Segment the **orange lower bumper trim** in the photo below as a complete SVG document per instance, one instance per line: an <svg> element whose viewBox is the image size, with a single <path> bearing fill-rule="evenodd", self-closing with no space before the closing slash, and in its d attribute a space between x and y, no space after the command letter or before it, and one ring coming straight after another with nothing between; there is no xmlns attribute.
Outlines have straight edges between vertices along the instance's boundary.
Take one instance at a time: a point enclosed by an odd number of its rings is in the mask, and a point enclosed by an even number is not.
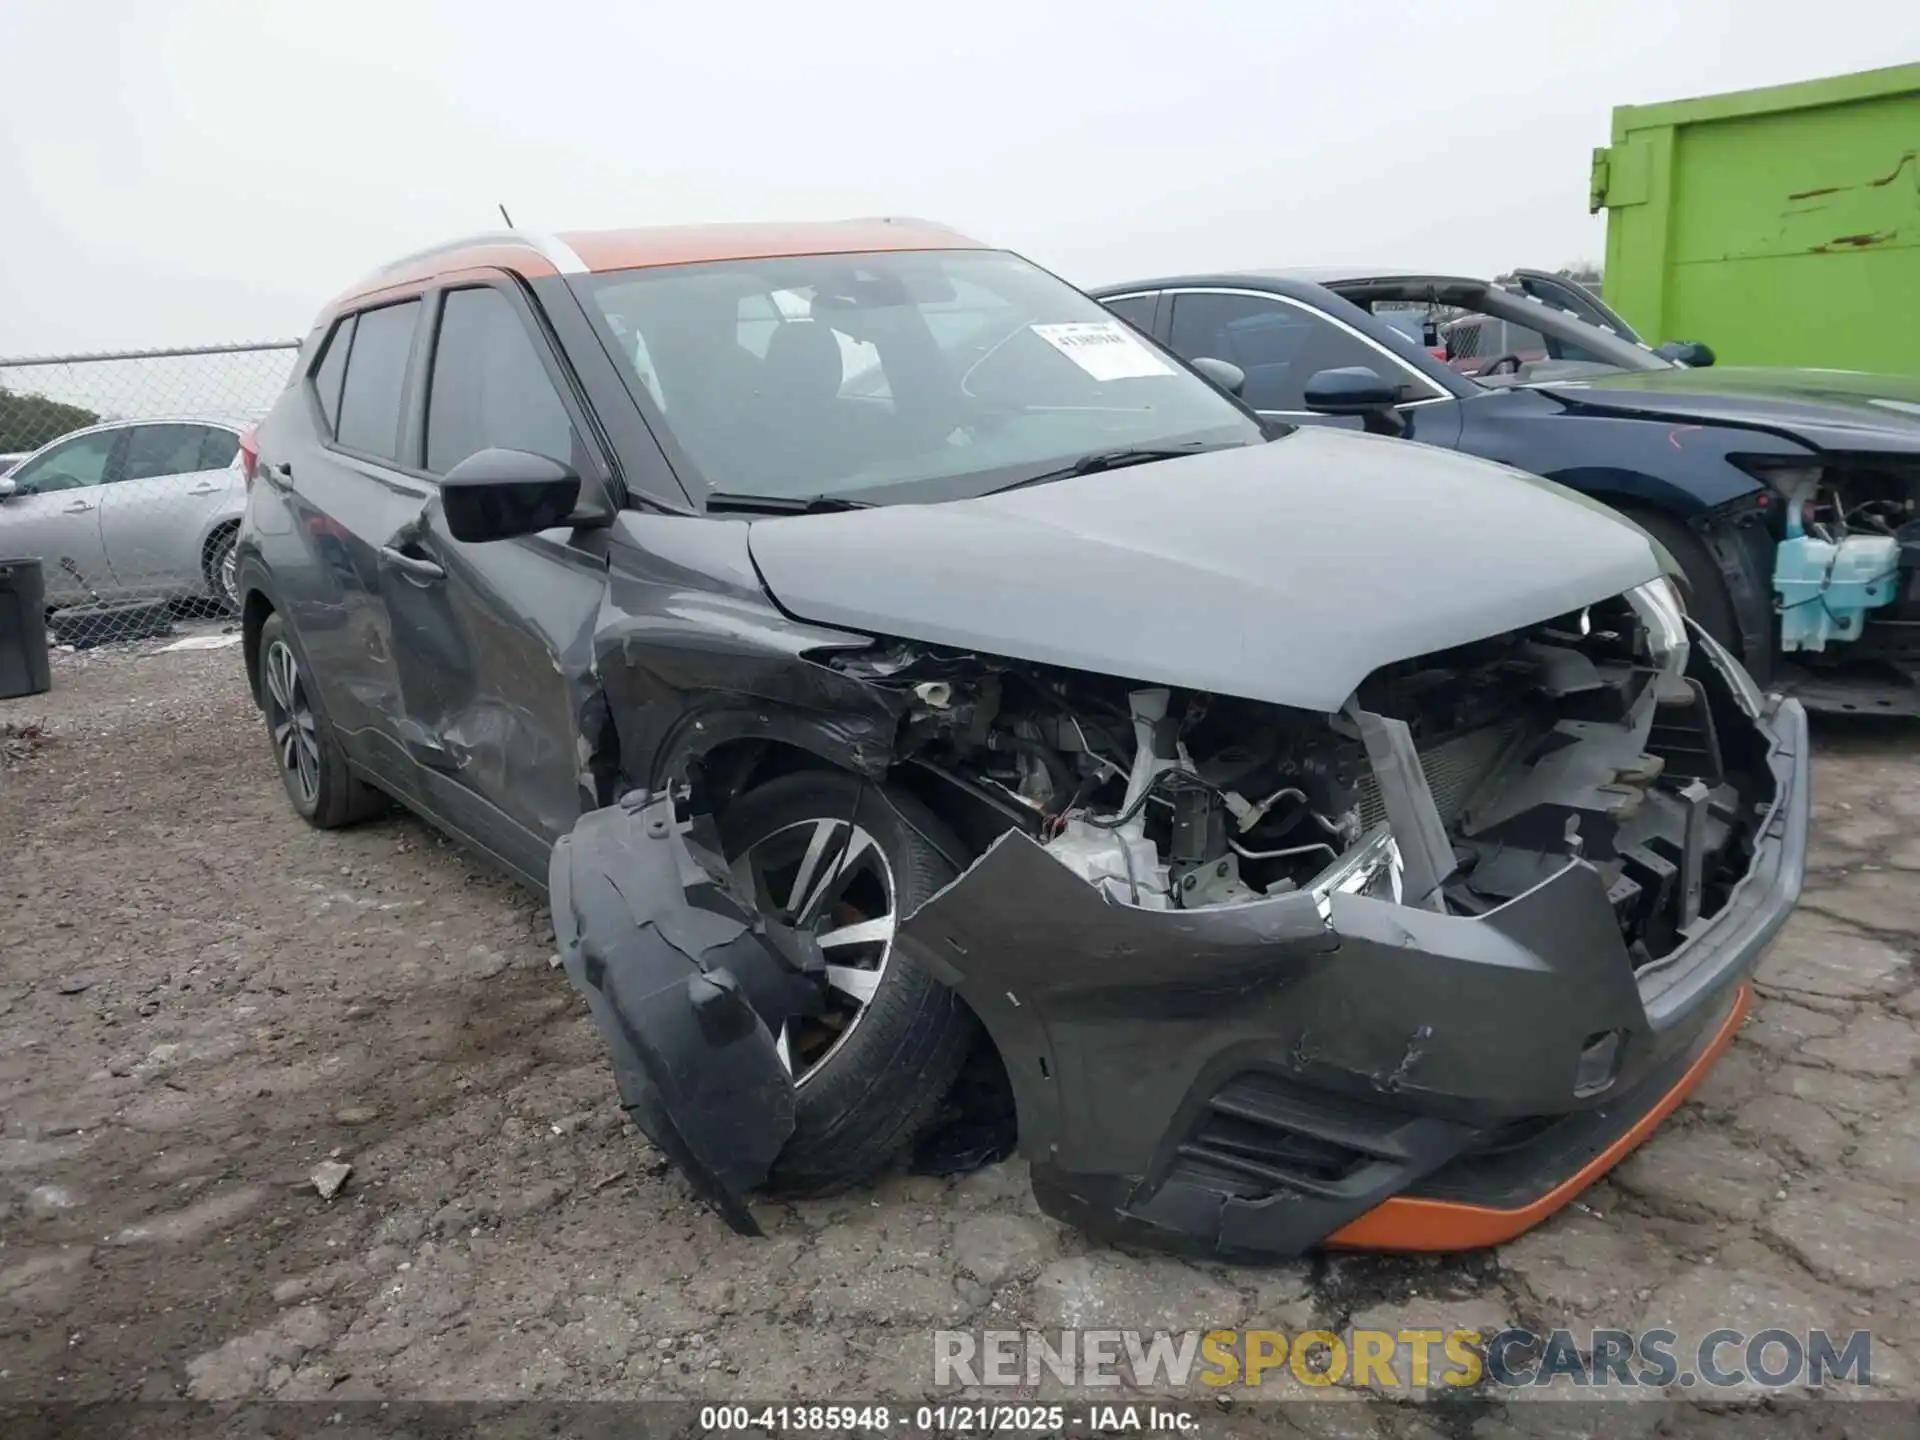
<svg viewBox="0 0 1920 1440"><path fill-rule="evenodd" d="M1730 1011L1711 1040L1672 1087L1634 1125L1585 1166L1533 1203L1511 1211L1415 1197L1392 1197L1335 1232L1323 1243L1336 1248L1406 1251L1458 1251L1485 1247L1511 1240L1559 1210L1636 1148L1693 1090L1732 1041L1752 1002L1751 985L1741 984Z"/></svg>

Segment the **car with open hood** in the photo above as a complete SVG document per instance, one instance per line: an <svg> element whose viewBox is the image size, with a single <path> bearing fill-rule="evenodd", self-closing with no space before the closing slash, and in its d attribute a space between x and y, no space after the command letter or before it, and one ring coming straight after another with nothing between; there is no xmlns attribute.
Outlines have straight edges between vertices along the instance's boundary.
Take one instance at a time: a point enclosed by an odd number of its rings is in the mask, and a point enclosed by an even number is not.
<svg viewBox="0 0 1920 1440"><path fill-rule="evenodd" d="M290 801L315 826L346 825L396 799L548 895L564 970L594 1016L634 1121L734 1226L754 1233L753 1191L820 1192L870 1179L924 1132L970 1059L1001 1066L1042 1205L1087 1227L1230 1255L1285 1255L1322 1243L1430 1248L1485 1244L1525 1229L1630 1149L1695 1083L1740 1023L1756 958L1798 897L1807 815L1805 714L1761 690L1684 607L1645 534L1562 487L1472 458L1364 435L1272 424L1077 290L1021 258L920 221L481 237L398 261L328 305L245 455L250 501L237 548L246 667Z"/></svg>
<svg viewBox="0 0 1920 1440"><path fill-rule="evenodd" d="M1240 271L1120 283L1094 291L1114 311L1184 356L1233 371L1243 399L1263 414L1289 423L1362 427L1490 459L1547 477L1608 504L1640 525L1669 551L1683 573L1693 616L1738 656L1761 684L1797 695L1812 710L1920 715L1920 378L1839 372L1714 366L1710 343L1676 342L1651 349L1597 296L1571 279L1528 269L1494 280L1403 269ZM1426 306L1440 320L1441 355L1407 337L1407 307Z"/></svg>

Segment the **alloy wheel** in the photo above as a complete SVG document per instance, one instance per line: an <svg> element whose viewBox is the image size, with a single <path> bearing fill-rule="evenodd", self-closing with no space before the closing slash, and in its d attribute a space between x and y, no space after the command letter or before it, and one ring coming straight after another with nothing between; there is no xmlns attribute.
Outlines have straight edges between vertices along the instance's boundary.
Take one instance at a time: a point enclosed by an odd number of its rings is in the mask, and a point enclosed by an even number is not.
<svg viewBox="0 0 1920 1440"><path fill-rule="evenodd" d="M811 932L826 955L826 1005L821 1015L788 1020L775 1036L777 1053L798 1086L804 1085L851 1036L877 991L892 954L897 917L897 892L892 867L869 831L843 819L821 818L786 824L750 846L733 864L740 885L749 888L761 913Z"/></svg>
<svg viewBox="0 0 1920 1440"><path fill-rule="evenodd" d="M303 806L311 809L318 802L320 753L313 710L305 693L303 679L296 658L286 641L276 639L269 645L263 661L267 716L278 762Z"/></svg>

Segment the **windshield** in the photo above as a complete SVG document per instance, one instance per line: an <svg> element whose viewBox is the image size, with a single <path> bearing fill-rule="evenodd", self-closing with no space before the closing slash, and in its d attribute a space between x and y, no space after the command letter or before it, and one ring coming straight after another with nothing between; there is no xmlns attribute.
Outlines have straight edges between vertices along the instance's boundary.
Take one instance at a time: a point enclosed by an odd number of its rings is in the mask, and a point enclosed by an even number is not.
<svg viewBox="0 0 1920 1440"><path fill-rule="evenodd" d="M1200 449L1261 442L1264 434L1248 413L1074 288L1010 253L967 250L806 256L618 271L573 281L638 399L644 391L693 474L684 477L697 500L714 493L884 502L960 498L1057 470L1098 452L1167 447Z"/></svg>

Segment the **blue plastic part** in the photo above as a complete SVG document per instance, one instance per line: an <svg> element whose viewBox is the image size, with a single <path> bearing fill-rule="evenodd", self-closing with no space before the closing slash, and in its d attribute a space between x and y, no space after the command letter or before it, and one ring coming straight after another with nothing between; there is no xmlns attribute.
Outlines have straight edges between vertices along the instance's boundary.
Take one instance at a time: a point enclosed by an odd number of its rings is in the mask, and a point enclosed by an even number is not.
<svg viewBox="0 0 1920 1440"><path fill-rule="evenodd" d="M1777 548L1774 584L1781 620L1783 651L1823 651L1829 644L1859 639L1866 612L1894 601L1899 585L1900 542L1892 536L1850 535L1838 542L1800 533L1799 524L1789 523L1790 537Z"/></svg>

